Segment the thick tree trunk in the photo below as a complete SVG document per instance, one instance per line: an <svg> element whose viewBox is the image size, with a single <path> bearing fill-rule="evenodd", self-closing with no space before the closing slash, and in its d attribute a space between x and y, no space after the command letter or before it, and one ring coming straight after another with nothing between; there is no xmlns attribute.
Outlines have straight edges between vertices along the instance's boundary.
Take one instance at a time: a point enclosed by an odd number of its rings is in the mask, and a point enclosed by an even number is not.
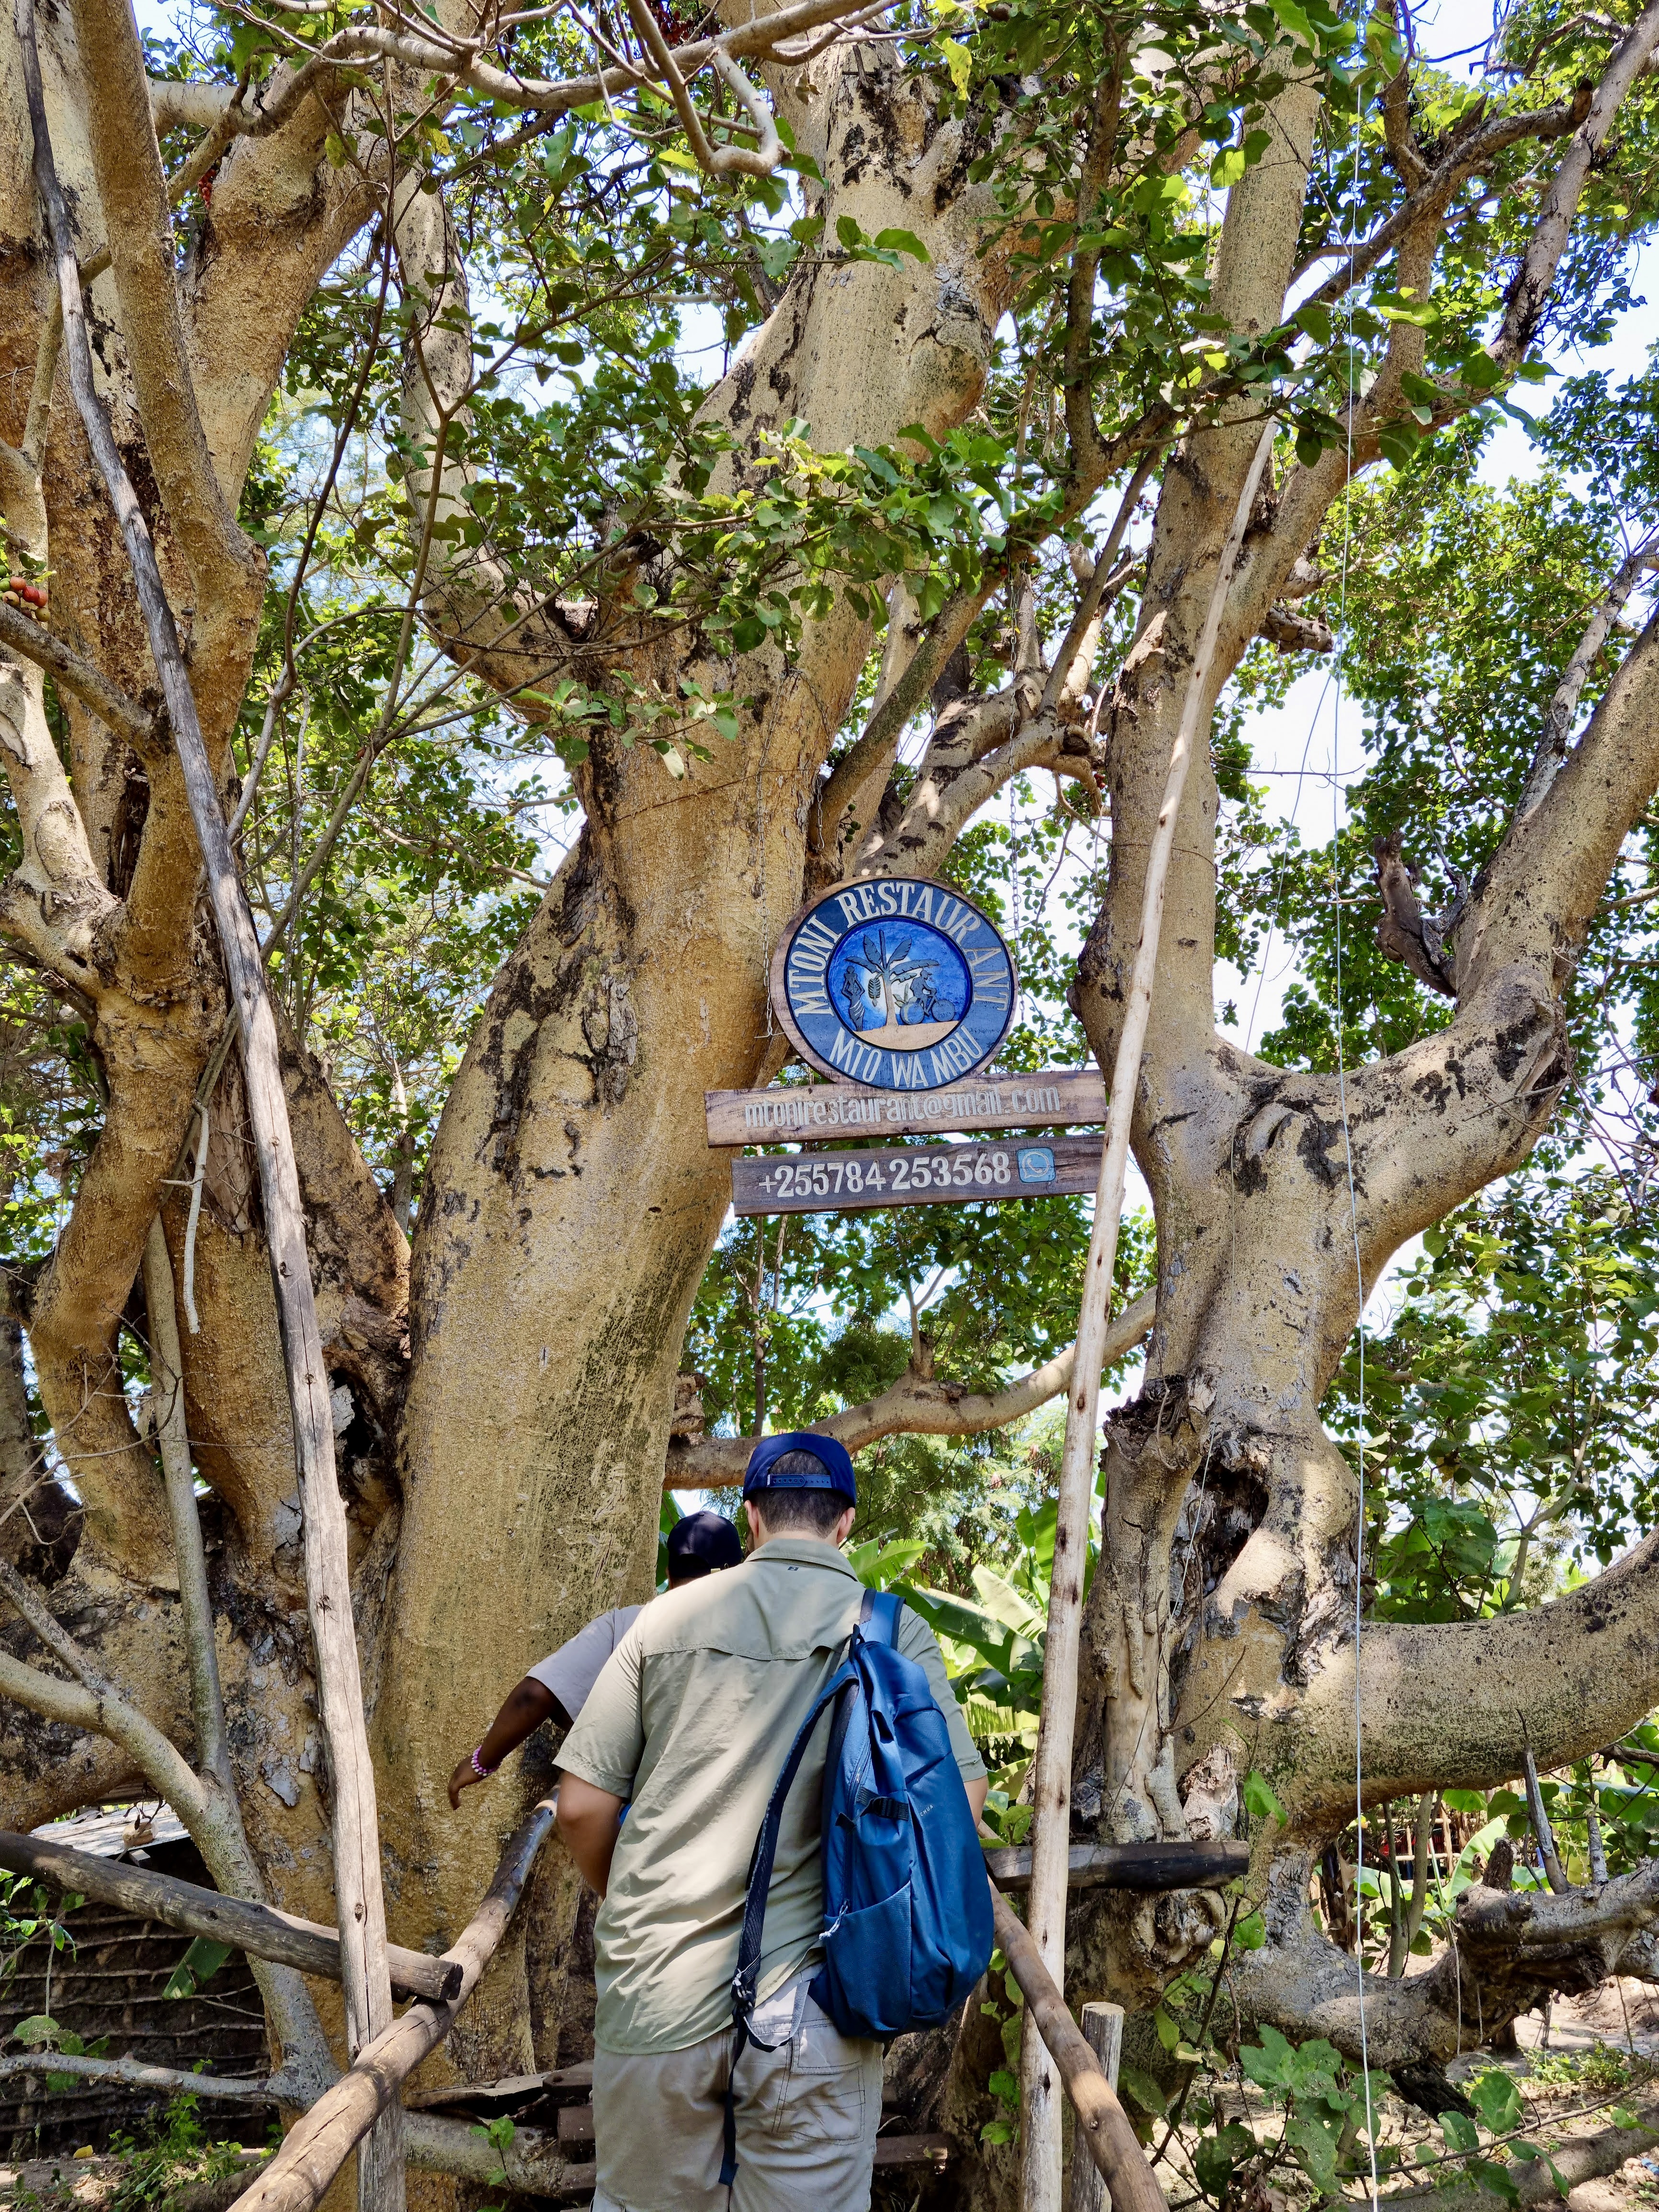
<svg viewBox="0 0 1659 2212"><path fill-rule="evenodd" d="M422 1929L459 1925L511 1810L478 1794L452 1815L442 1787L453 1759L480 1735L507 1680L603 1607L647 1595L683 1328L730 1194L726 1157L705 1145L702 1091L755 1082L778 1052L765 1000L770 953L803 896L807 807L868 647L867 630L844 611L809 627L796 656L750 655L737 678L755 696L737 740L673 783L653 751L601 738L580 777L586 824L540 914L499 981L447 1105L429 1169L416 1244L404 1451L405 1506L379 1733L408 1868L400 1910ZM914 421L942 435L978 398L1006 285L1000 260L976 252L981 197L965 184L969 142L934 118L927 88L904 84L889 50L852 47L818 68L800 125L829 181L828 224L850 211L869 233L902 222L929 246L927 264L817 266L799 276L702 411L748 439L800 416L820 450L889 439ZM684 674L713 688L732 680L725 665L694 660L652 667L665 696ZM501 2033L527 2063L522 2007L504 1992ZM481 1995L514 1971L504 1959ZM486 1610L489 1636L468 1632Z"/></svg>

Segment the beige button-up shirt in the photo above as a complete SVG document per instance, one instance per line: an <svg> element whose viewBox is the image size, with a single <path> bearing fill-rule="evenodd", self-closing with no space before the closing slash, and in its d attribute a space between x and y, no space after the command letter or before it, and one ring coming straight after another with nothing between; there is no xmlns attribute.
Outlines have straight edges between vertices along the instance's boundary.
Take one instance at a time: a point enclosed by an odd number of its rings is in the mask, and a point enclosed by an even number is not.
<svg viewBox="0 0 1659 2212"><path fill-rule="evenodd" d="M558 1757L562 1768L629 1802L596 1926L597 2042L606 2051L630 2057L684 2049L727 2026L749 1863L771 1791L798 1729L839 1662L862 1604L863 1585L835 1546L811 1539L781 1538L766 1544L740 1566L660 1596L645 1609L605 1666ZM817 1958L821 1923L820 1803L830 1723L827 1714L809 1746L785 1808L764 1925L759 1992L763 1997ZM965 1781L985 1774L947 1680L933 1632L907 1607L902 1613L897 1648L926 1669Z"/></svg>

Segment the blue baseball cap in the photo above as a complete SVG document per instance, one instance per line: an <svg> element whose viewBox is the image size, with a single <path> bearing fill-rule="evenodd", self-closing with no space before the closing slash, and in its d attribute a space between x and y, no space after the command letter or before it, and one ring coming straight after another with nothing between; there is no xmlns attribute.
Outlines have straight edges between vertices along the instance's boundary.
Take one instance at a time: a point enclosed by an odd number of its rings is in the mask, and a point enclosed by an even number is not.
<svg viewBox="0 0 1659 2212"><path fill-rule="evenodd" d="M730 1521L712 1511L699 1510L684 1516L666 1535L669 1579L678 1582L693 1579L742 1564L743 1552L737 1530Z"/></svg>
<svg viewBox="0 0 1659 2212"><path fill-rule="evenodd" d="M788 1432L763 1438L751 1454L742 1487L744 1498L768 1489L822 1489L839 1493L855 1504L857 1498L855 1474L851 1455L839 1441L821 1432ZM817 1462L817 1472L772 1472L777 1462L797 1452L809 1455Z"/></svg>

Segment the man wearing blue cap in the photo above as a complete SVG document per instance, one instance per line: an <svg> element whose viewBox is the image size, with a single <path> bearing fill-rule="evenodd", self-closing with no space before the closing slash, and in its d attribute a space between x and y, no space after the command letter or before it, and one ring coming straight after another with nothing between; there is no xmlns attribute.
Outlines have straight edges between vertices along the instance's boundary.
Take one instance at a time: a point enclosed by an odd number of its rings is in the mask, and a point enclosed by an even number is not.
<svg viewBox="0 0 1659 2212"><path fill-rule="evenodd" d="M548 1719L567 1731L572 1727L606 1661L644 1608L636 1605L613 1608L599 1615L559 1649L529 1670L511 1692L478 1746L458 1763L447 1786L452 1809L459 1809L462 1792L492 1777L507 1757ZM744 1553L732 1523L714 1512L699 1511L683 1516L666 1537L669 1591L741 1563Z"/></svg>
<svg viewBox="0 0 1659 2212"><path fill-rule="evenodd" d="M619 1642L561 1752L560 1832L582 1874L603 1900L595 1924L597 2005L593 2087L598 2165L594 2212L866 2212L880 2108L883 2051L878 2042L842 2037L808 1993L821 1960L820 1808L829 1723L815 1732L785 1808L769 1889L751 2043L737 2077L738 2169L734 2185L721 2186L722 2109L732 2054L731 1997L750 1856L774 1784L804 1717L842 1656L864 1598L863 1585L840 1552L854 1522L857 1486L850 1455L833 1437L801 1431L763 1440L751 1456L743 1488L752 1549L742 1568L656 1601ZM929 1628L907 1607L897 1647L926 1669L976 1814L988 1786Z"/></svg>

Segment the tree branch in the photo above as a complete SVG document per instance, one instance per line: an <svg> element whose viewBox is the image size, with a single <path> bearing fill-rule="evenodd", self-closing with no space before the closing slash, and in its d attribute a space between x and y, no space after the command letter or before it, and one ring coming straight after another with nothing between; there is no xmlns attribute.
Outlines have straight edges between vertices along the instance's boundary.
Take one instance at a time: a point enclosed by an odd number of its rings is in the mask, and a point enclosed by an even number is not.
<svg viewBox="0 0 1659 2212"><path fill-rule="evenodd" d="M167 196L136 23L126 0L72 0L81 52L99 58L85 73L89 146L102 209L125 339L146 444L163 503L196 582L198 627L251 626L257 619L263 584L263 562L240 530L220 481L198 413L193 370L180 317Z"/></svg>
<svg viewBox="0 0 1659 2212"><path fill-rule="evenodd" d="M1659 45L1659 0L1650 0L1613 53L1543 199L1522 264L1510 289L1498 334L1487 350L1502 367L1516 366L1524 358L1543 316L1583 186L1622 103Z"/></svg>
<svg viewBox="0 0 1659 2212"><path fill-rule="evenodd" d="M1613 678L1583 734L1529 811L1513 823L1492 861L1477 880L1468 915L1458 935L1458 982L1464 1004L1504 975L1524 966L1558 990L1563 976L1558 963L1575 958L1627 834L1659 784L1659 613L1654 614Z"/></svg>
<svg viewBox="0 0 1659 2212"><path fill-rule="evenodd" d="M1541 1607L1475 1622L1429 1625L1369 1622L1364 1631L1359 1723L1364 1747L1366 1803L1435 1788L1492 1788L1515 1777L1519 1766L1520 1713L1542 1767L1555 1769L1614 1741L1647 1713L1654 1700L1653 1652L1659 1637L1659 1535L1654 1535L1577 1590ZM1275 1720L1273 1757L1296 1826L1352 1816L1355 1705L1353 1646L1350 1641L1328 1651L1297 1704Z"/></svg>
<svg viewBox="0 0 1659 2212"><path fill-rule="evenodd" d="M147 88L155 131L158 137L174 129L187 128L205 133L217 126L237 101L237 91L231 86L198 80L173 80L147 78Z"/></svg>
<svg viewBox="0 0 1659 2212"><path fill-rule="evenodd" d="M933 618L914 656L815 799L808 823L809 852L823 854L839 836L841 821L878 775L884 784L902 731L963 641L978 613L1008 574L1010 564L1006 560L990 563L974 588L954 595ZM1121 500L1096 567L1103 588L1158 456L1157 443L1151 441L1139 459ZM881 837L873 805L871 822L858 823L870 839ZM1064 649L1056 667L1066 663Z"/></svg>
<svg viewBox="0 0 1659 2212"><path fill-rule="evenodd" d="M1570 2137L1556 2142L1547 2160L1516 2159L1504 2168L1516 2194L1501 2193L1466 2173L1449 2185L1392 2192L1379 2198L1379 2204L1409 2208L1409 2212L1513 2212L1516 2197L1522 2207L1551 2206L1560 2203L1563 2191L1576 2192L1582 2183L1615 2173L1628 2160L1643 2154L1659 2143L1659 2103L1650 2102L1638 2109L1644 2114L1636 2128L1613 2127L1586 2136Z"/></svg>
<svg viewBox="0 0 1659 2212"><path fill-rule="evenodd" d="M85 828L46 720L40 668L0 661L0 758L15 809L21 852L19 866L0 887L0 931L22 945L50 971L60 974L95 1002L106 991L109 930L122 909L93 860Z"/></svg>
<svg viewBox="0 0 1659 2212"><path fill-rule="evenodd" d="M1458 186L1487 166L1497 153L1526 138L1546 140L1564 136L1583 122L1592 101L1591 88L1577 87L1571 100L1540 110L1499 117L1479 125L1471 134L1457 140L1438 164L1370 236L1352 246L1341 246L1341 268L1310 296L1316 304L1334 305L1425 219L1441 217ZM1296 274L1302 275L1311 264L1304 263Z"/></svg>
<svg viewBox="0 0 1659 2212"><path fill-rule="evenodd" d="M895 1433L948 1436L977 1434L1013 1425L1066 1389L1072 1376L1074 1346L995 1394L975 1393L908 1372L876 1397L811 1425L811 1432L835 1437L854 1453ZM726 1487L740 1481L757 1438L705 1437L671 1440L664 1488ZM1145 1337L1156 1318L1156 1292L1147 1291L1113 1321L1106 1339L1103 1364L1113 1366Z"/></svg>
<svg viewBox="0 0 1659 2212"><path fill-rule="evenodd" d="M0 2057L0 2081L59 2073L86 2080L152 2091L171 2096L181 2092L214 2099L276 2104L283 2094L278 2075L248 2078L216 2075L204 2071L189 2071L149 2064L128 2057L104 2059L51 2051Z"/></svg>
<svg viewBox="0 0 1659 2212"><path fill-rule="evenodd" d="M63 1659L83 1679L67 1682L0 1651L0 1692L49 1719L114 1741L135 1762L153 1790L167 1799L195 1837L209 1822L210 1808L201 1782L168 1738L102 1677L6 1562L0 1560L0 1589L56 1656L67 1650L74 1657Z"/></svg>
<svg viewBox="0 0 1659 2212"><path fill-rule="evenodd" d="M1659 535L1654 535L1631 554L1621 566L1575 649L1546 713L1543 729L1516 811L1516 823L1525 819L1547 791L1568 751L1568 737L1584 685L1613 625L1641 574L1659 566Z"/></svg>
<svg viewBox="0 0 1659 2212"><path fill-rule="evenodd" d="M399 64L441 82L467 87L508 107L529 109L552 119L577 107L662 81L659 70L615 65L587 76L558 81L520 76L482 58L476 47L446 46L432 38L366 23L349 26L333 35L305 64L298 76L311 78L301 88L297 82L283 96L288 113L315 88L315 77L340 65L375 58ZM796 5L746 20L714 37L691 41L672 51L676 74L686 82L722 55L732 62L746 58L791 65L800 58L779 50L793 35L848 16L846 0L796 0ZM862 8L853 12L862 21L878 10Z"/></svg>
<svg viewBox="0 0 1659 2212"><path fill-rule="evenodd" d="M100 672L44 625L36 623L14 608L0 601L0 647L52 674L59 689L82 702L112 731L126 738L143 757L154 761L162 751L165 742L158 715L107 679Z"/></svg>
<svg viewBox="0 0 1659 2212"><path fill-rule="evenodd" d="M191 682L146 521L94 386L78 267L48 130L32 0L14 0L33 143L33 171L58 272L71 385L84 430L122 533L153 659L161 680L240 1034L273 1289L280 1320L302 1512L307 1608L316 1658L319 1700L332 1778L334 1865L349 2021L359 2043L376 2034L391 2019L380 1842L353 1620L343 1501L336 1476L331 1409L275 1021L251 914L238 876ZM388 2212L402 2205L395 2115L377 2136L363 2179ZM169 258L162 271L176 327ZM144 135L155 151L145 91Z"/></svg>
<svg viewBox="0 0 1659 2212"><path fill-rule="evenodd" d="M220 1784L234 1804L235 1783L230 1759L215 1638L215 1627L185 1419L185 1392L172 1267L160 1216L153 1219L143 1251L143 1279L149 1325L152 1400L177 1564L198 1762Z"/></svg>

